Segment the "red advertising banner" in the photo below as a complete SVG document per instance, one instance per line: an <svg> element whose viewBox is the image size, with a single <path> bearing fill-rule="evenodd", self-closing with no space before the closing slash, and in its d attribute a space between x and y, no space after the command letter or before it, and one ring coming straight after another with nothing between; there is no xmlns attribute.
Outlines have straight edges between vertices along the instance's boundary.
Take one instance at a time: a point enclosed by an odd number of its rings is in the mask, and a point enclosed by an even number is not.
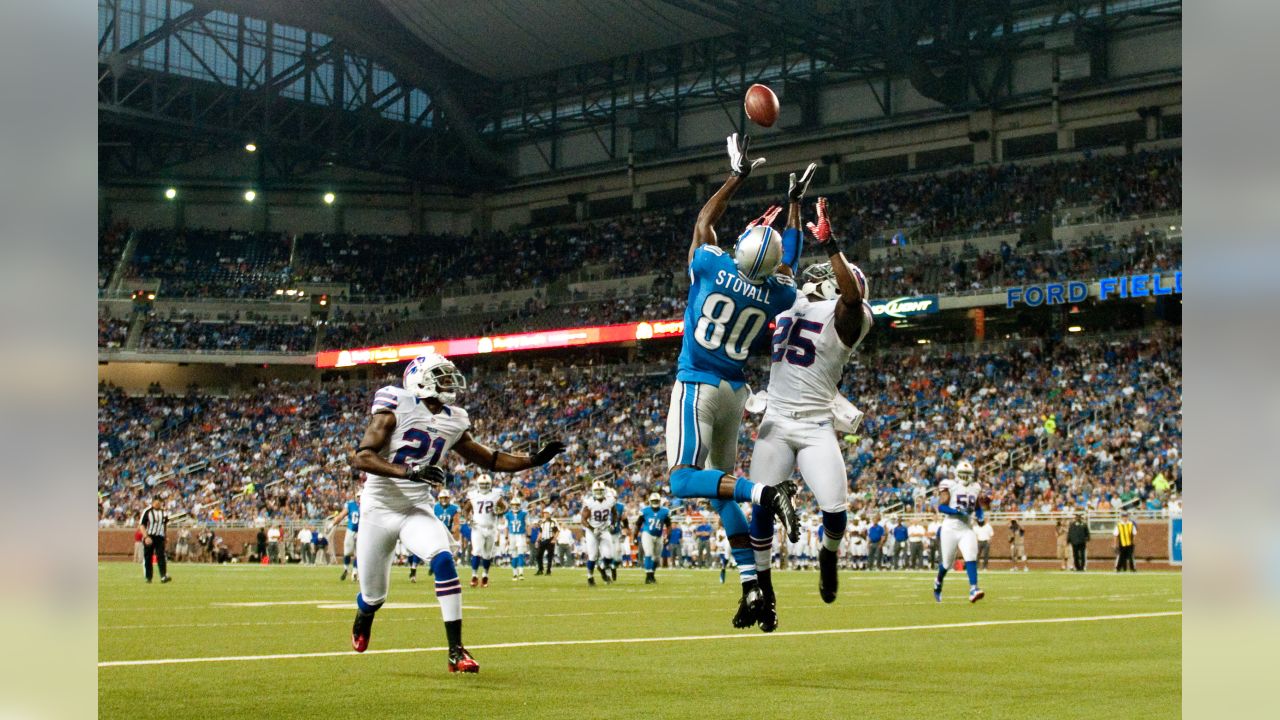
<svg viewBox="0 0 1280 720"><path fill-rule="evenodd" d="M434 351L448 357L527 350L549 349L614 343L659 338L680 337L683 333L683 320L657 321L551 330L517 334L442 340L399 345L343 350L330 350L317 353L315 367L320 368L336 368L407 361L426 352Z"/></svg>

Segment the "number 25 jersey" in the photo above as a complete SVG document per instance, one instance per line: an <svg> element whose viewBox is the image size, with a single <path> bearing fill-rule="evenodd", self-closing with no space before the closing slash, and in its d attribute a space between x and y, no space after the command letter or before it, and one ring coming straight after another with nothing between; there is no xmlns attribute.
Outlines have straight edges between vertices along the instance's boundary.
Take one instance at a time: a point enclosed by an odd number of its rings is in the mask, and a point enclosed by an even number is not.
<svg viewBox="0 0 1280 720"><path fill-rule="evenodd" d="M736 390L745 384L744 366L752 344L778 313L790 307L796 298L796 290L790 277L770 276L758 285L750 283L740 275L732 255L709 243L696 249L689 270L691 282L684 320L684 331L677 375L679 381L717 385L724 379Z"/></svg>
<svg viewBox="0 0 1280 720"><path fill-rule="evenodd" d="M873 316L869 305L863 304L863 319L857 340L852 347L845 345L835 328L835 311L839 300L810 301L805 297L798 297L791 308L777 316L772 342L771 366L768 387L768 409L786 412L814 412L830 410L844 369L853 351L871 328Z"/></svg>
<svg viewBox="0 0 1280 720"><path fill-rule="evenodd" d="M387 386L376 391L370 414L386 412L395 415L396 426L381 456L390 463L417 466L426 464L442 466L443 459L454 445L470 427L468 414L459 407L445 406L439 414L433 414L421 400L399 387ZM368 473L361 499L365 502L393 510L406 511L412 506L426 504L430 507L434 504L433 487L426 484Z"/></svg>

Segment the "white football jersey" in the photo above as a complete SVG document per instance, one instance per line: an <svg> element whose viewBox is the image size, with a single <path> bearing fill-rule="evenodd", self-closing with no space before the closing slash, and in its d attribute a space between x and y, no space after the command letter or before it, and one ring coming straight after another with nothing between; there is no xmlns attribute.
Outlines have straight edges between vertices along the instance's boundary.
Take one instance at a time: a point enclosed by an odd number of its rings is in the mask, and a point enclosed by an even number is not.
<svg viewBox="0 0 1280 720"><path fill-rule="evenodd" d="M950 478L942 481L939 485L939 490L948 490L950 497L949 506L967 513L972 514L978 506L978 498L981 493L981 485L976 480L966 484L955 478ZM959 524L967 527L967 523L952 516L947 516L943 519L945 524Z"/></svg>
<svg viewBox="0 0 1280 720"><path fill-rule="evenodd" d="M769 408L785 412L805 412L830 410L844 369L853 351L871 328L873 321L870 306L864 302L862 327L853 347L846 346L839 337L835 327L835 311L838 300L811 301L799 295L791 308L777 316L768 386Z"/></svg>
<svg viewBox="0 0 1280 720"><path fill-rule="evenodd" d="M596 500L590 493L583 501L584 508L588 509L588 526L593 530L600 530L605 529L610 525L612 511L616 502L612 495L607 494L603 500Z"/></svg>
<svg viewBox="0 0 1280 720"><path fill-rule="evenodd" d="M396 420L396 427L387 446L380 455L391 463L415 466L427 464L441 466L448 452L470 427L469 419L465 409L446 405L440 414L433 414L423 402L400 387L388 386L376 391L370 414L393 413ZM362 498L364 502L390 509L406 509L412 505L434 504L433 488L426 484L367 473Z"/></svg>
<svg viewBox="0 0 1280 720"><path fill-rule="evenodd" d="M502 497L501 491L495 487L486 492L482 492L478 489L474 488L468 491L466 498L471 503L471 517L470 526L478 528L493 528L496 523L496 508Z"/></svg>

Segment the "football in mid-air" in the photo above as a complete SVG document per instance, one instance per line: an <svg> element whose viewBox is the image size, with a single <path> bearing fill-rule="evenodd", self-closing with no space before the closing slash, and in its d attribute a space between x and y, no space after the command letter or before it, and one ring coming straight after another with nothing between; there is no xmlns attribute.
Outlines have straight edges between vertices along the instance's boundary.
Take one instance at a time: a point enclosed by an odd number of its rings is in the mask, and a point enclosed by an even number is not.
<svg viewBox="0 0 1280 720"><path fill-rule="evenodd" d="M767 86L760 84L754 84L747 90L744 101L744 107L747 117L753 122L763 127L771 127L777 121L779 110L779 100L773 91Z"/></svg>

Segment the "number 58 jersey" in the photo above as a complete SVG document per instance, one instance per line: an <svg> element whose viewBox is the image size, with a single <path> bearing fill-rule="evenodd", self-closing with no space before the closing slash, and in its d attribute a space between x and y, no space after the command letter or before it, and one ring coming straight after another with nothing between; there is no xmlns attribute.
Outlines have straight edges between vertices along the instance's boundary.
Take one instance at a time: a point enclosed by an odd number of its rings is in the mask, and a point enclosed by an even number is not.
<svg viewBox="0 0 1280 720"><path fill-rule="evenodd" d="M390 463L416 466L427 464L440 466L448 452L470 427L468 414L459 407L445 406L439 414L432 413L422 401L398 386L387 386L376 391L371 408L371 415L385 412L394 414L397 424L386 447L380 455ZM362 502L397 511L406 511L412 506L424 504L434 505L433 488L425 484L368 473L362 496Z"/></svg>
<svg viewBox="0 0 1280 720"><path fill-rule="evenodd" d="M677 377L679 381L717 385L724 379L736 390L745 384L744 366L753 343L778 313L790 307L797 298L793 280L783 276L771 276L758 285L748 282L739 272L732 256L717 246L707 244L696 249L689 269L691 282L684 320L684 330Z"/></svg>
<svg viewBox="0 0 1280 720"><path fill-rule="evenodd" d="M791 413L816 413L830 410L844 369L853 351L869 331L873 323L873 316L869 304L863 303L863 317L858 337L853 346L846 346L835 328L835 312L839 300L821 300L814 302L803 296L797 299L791 308L778 315L772 341L771 365L768 386L768 409Z"/></svg>

